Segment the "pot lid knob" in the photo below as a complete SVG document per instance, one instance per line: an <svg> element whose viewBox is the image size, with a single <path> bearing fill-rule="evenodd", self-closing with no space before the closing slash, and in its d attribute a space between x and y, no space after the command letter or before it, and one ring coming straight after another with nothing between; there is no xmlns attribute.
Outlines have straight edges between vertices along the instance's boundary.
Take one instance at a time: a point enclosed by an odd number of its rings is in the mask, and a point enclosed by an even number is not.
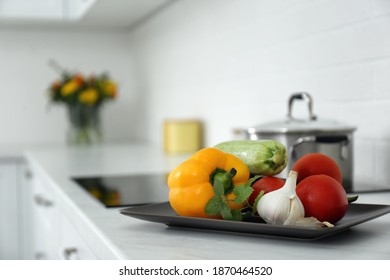
<svg viewBox="0 0 390 280"><path fill-rule="evenodd" d="M294 100L303 100L307 103L309 114L309 120L315 120L318 118L314 115L313 110L313 100L310 94L306 92L296 92L298 93L293 93L290 97L288 101L288 117L291 121L293 119L292 112L292 107Z"/></svg>

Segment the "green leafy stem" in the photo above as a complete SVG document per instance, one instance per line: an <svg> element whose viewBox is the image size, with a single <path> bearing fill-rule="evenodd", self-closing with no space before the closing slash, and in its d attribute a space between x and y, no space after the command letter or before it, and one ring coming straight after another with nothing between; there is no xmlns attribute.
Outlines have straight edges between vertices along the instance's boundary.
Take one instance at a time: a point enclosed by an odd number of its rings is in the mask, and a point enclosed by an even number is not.
<svg viewBox="0 0 390 280"><path fill-rule="evenodd" d="M251 209L250 214L254 214L257 203L263 194L263 192L261 192L255 201L254 205L247 205L248 199L253 192L252 183L260 177L256 176L248 180L245 184L234 186L232 180L237 173L236 169L233 168L227 171L221 169L217 169L210 175L210 181L213 187L214 195L208 202L205 207L205 211L208 215L213 216L221 215L223 219L227 220L242 221L243 217L243 212L241 211L249 206ZM229 201L232 201L237 204L241 204L245 203L245 207L243 209L231 209L229 205ZM234 200L229 200L226 196L232 192L235 196Z"/></svg>

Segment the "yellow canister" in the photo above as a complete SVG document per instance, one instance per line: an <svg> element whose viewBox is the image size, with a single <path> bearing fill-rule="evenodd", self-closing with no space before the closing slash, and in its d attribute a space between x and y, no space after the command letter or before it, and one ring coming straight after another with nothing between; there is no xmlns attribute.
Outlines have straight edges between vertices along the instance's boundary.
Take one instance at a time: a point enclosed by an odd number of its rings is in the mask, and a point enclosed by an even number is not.
<svg viewBox="0 0 390 280"><path fill-rule="evenodd" d="M167 153L184 153L193 152L197 151L202 148L203 142L203 131L202 122L199 120L166 120L164 123L164 151Z"/></svg>

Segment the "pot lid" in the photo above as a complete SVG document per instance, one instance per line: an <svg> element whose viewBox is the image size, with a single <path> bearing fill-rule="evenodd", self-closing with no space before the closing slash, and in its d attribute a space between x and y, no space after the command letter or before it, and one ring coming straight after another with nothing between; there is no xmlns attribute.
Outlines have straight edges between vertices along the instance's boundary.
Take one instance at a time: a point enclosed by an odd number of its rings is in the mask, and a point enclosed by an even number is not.
<svg viewBox="0 0 390 280"><path fill-rule="evenodd" d="M318 119L307 121L308 120L288 119L283 121L277 121L266 123L262 125L255 127L248 128L247 131L249 134L260 133L307 133L309 132L314 133L331 132L335 133L344 132L349 133L355 131L356 127L346 125L335 121L329 120L318 120Z"/></svg>
<svg viewBox="0 0 390 280"><path fill-rule="evenodd" d="M247 129L247 133L251 134L260 133L321 133L325 132L332 133L338 133L342 132L347 133L353 132L357 127L347 125L336 121L330 120L320 120L314 115L312 110L313 104L311 96L305 92L298 92L300 93L295 93L290 96L288 104L288 116L286 120L281 121L277 121L266 123L256 127L252 127ZM292 116L292 107L294 100L303 100L307 102L309 114L309 118L305 120L297 119Z"/></svg>

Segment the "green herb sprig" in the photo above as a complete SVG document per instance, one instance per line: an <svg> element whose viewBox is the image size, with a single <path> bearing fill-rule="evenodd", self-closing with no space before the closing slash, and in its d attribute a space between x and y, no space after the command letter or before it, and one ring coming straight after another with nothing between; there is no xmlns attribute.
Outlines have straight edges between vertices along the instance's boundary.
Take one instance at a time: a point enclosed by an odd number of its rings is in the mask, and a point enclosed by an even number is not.
<svg viewBox="0 0 390 280"><path fill-rule="evenodd" d="M231 209L229 205L227 195L233 193L235 196L234 200L230 200L238 204L246 203L253 191L252 183L257 180L260 176L255 176L249 180L244 184L234 187L232 181L237 172L234 168L227 171L221 170L217 170L210 179L213 187L214 195L208 202L205 207L205 211L207 215L214 216L221 215L223 219L228 220L238 221L242 221L243 218L242 209ZM260 194L256 200L256 204L261 196ZM253 214L253 207L252 212Z"/></svg>

